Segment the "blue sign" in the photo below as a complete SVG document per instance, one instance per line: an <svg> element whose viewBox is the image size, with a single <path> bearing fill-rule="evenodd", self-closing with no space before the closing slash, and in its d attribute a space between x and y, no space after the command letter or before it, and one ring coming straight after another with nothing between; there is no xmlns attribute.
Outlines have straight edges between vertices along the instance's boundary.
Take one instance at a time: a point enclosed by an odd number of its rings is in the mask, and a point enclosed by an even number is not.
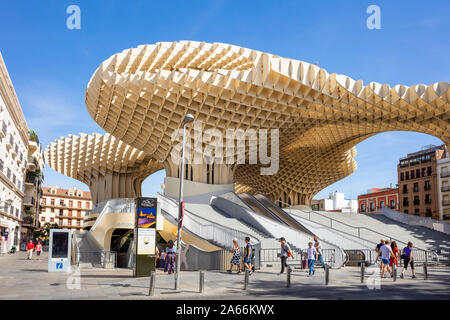
<svg viewBox="0 0 450 320"><path fill-rule="evenodd" d="M63 269L63 263L56 263L56 269Z"/></svg>

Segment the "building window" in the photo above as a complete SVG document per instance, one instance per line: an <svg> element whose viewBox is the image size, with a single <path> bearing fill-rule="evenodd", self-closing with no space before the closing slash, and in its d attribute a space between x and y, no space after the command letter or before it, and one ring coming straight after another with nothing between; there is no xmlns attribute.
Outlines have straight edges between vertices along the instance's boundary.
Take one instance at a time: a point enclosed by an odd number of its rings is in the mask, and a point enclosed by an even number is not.
<svg viewBox="0 0 450 320"><path fill-rule="evenodd" d="M41 219L42 222L45 222L45 217L42 216Z"/></svg>
<svg viewBox="0 0 450 320"><path fill-rule="evenodd" d="M385 205L384 201L381 201L380 204L380 208L384 208L385 206Z"/></svg>
<svg viewBox="0 0 450 320"><path fill-rule="evenodd" d="M375 210L375 206L373 202L371 202L370 205L370 211L374 211Z"/></svg>
<svg viewBox="0 0 450 320"><path fill-rule="evenodd" d="M54 218L52 216L50 219L50 222L54 223L52 222L54 222Z"/></svg>
<svg viewBox="0 0 450 320"><path fill-rule="evenodd" d="M64 200L60 200L60 206L64 206Z"/></svg>
<svg viewBox="0 0 450 320"><path fill-rule="evenodd" d="M400 173L400 181L404 181L404 173L402 173L404 172Z"/></svg>
<svg viewBox="0 0 450 320"><path fill-rule="evenodd" d="M63 216L63 212L64 213L63 209L59 209L59 216Z"/></svg>
<svg viewBox="0 0 450 320"><path fill-rule="evenodd" d="M425 177L426 168L424 167L420 170L422 170L422 177Z"/></svg>
<svg viewBox="0 0 450 320"><path fill-rule="evenodd" d="M72 215L72 210L68 210L68 216L71 217Z"/></svg>
<svg viewBox="0 0 450 320"><path fill-rule="evenodd" d="M432 175L432 167L427 167L427 175L430 176Z"/></svg>
<svg viewBox="0 0 450 320"><path fill-rule="evenodd" d="M420 201L419 196L414 196L414 205L420 205Z"/></svg>
<svg viewBox="0 0 450 320"><path fill-rule="evenodd" d="M431 190L431 186L430 181L425 181L424 188L425 191L427 191Z"/></svg>
<svg viewBox="0 0 450 320"><path fill-rule="evenodd" d="M414 170L412 170L410 171L411 179L415 179L415 177Z"/></svg>
<svg viewBox="0 0 450 320"><path fill-rule="evenodd" d="M432 212L430 208L426 208L426 217L431 217L432 216Z"/></svg>
<svg viewBox="0 0 450 320"><path fill-rule="evenodd" d="M70 218L68 221L68 225L71 226L72 225L72 221Z"/></svg>
<svg viewBox="0 0 450 320"><path fill-rule="evenodd" d="M365 203L361 204L361 212L365 212L365 204L363 204Z"/></svg>
<svg viewBox="0 0 450 320"><path fill-rule="evenodd" d="M81 226L81 222L78 220L77 222L77 226Z"/></svg>
<svg viewBox="0 0 450 320"><path fill-rule="evenodd" d="M403 200L403 206L409 206L409 202L408 197L404 197Z"/></svg>
<svg viewBox="0 0 450 320"><path fill-rule="evenodd" d="M416 169L416 178L420 178L420 169Z"/></svg>
<svg viewBox="0 0 450 320"><path fill-rule="evenodd" d="M418 210L417 207L414 211L414 214L417 216L421 215L420 214L419 208Z"/></svg>
<svg viewBox="0 0 450 320"><path fill-rule="evenodd" d="M431 204L431 194L426 194L425 197L425 204Z"/></svg>
<svg viewBox="0 0 450 320"><path fill-rule="evenodd" d="M69 200L69 207L73 207L73 201L71 200Z"/></svg>
<svg viewBox="0 0 450 320"><path fill-rule="evenodd" d="M54 206L55 204L55 199L51 199L51 205Z"/></svg>
<svg viewBox="0 0 450 320"><path fill-rule="evenodd" d="M406 184L404 184L403 187L403 192L402 190L403 194L407 194L408 192L408 187L407 189L408 185Z"/></svg>
<svg viewBox="0 0 450 320"><path fill-rule="evenodd" d="M413 188L413 192L418 192L419 191L419 187L418 182L415 182Z"/></svg>
<svg viewBox="0 0 450 320"><path fill-rule="evenodd" d="M390 203L390 207L391 209L395 209L395 200L391 200Z"/></svg>
<svg viewBox="0 0 450 320"><path fill-rule="evenodd" d="M50 212L54 213L54 208L52 208L51 207Z"/></svg>
<svg viewBox="0 0 450 320"><path fill-rule="evenodd" d="M406 180L409 180L409 171L408 171L404 174L406 174Z"/></svg>
<svg viewBox="0 0 450 320"><path fill-rule="evenodd" d="M78 201L78 208L82 208L82 202L80 201Z"/></svg>

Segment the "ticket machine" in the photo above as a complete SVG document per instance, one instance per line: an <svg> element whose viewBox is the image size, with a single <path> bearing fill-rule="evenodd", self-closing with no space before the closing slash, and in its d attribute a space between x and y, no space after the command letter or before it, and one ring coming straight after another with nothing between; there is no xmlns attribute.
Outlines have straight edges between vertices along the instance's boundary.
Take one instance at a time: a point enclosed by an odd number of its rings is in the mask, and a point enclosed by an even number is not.
<svg viewBox="0 0 450 320"><path fill-rule="evenodd" d="M71 272L71 252L72 230L51 229L50 232L49 255L48 256L48 272Z"/></svg>

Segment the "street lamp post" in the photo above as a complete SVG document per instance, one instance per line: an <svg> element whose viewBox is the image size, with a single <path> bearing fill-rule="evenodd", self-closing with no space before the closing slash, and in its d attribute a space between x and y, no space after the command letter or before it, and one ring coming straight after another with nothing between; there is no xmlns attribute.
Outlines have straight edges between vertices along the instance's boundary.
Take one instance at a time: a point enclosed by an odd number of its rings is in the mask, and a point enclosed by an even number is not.
<svg viewBox="0 0 450 320"><path fill-rule="evenodd" d="M185 141L186 129L186 125L194 120L193 115L187 114L183 120L183 130L182 147L182 151L180 165L180 171L179 184L180 182L179 189L178 216L177 242L177 257L176 262L175 285L175 290L179 290L180 276L180 268L181 264L180 261L181 239L182 220L184 207L183 198L183 193L184 165Z"/></svg>

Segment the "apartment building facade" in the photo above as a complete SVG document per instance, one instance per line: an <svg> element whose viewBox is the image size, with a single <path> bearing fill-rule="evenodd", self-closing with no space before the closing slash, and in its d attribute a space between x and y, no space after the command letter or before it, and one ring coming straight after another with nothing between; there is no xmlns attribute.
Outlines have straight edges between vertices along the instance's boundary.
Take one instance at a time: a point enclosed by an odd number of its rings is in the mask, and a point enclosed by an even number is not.
<svg viewBox="0 0 450 320"><path fill-rule="evenodd" d="M439 208L440 206L439 212L440 220L448 222L450 221L450 158L447 150L446 157L441 159L437 161L438 182L439 204Z"/></svg>
<svg viewBox="0 0 450 320"><path fill-rule="evenodd" d="M437 161L445 157L446 148L445 145L437 146L430 145L417 152L409 154L400 160L398 166L398 180L400 199L400 211L409 214L433 218L440 221L440 212L438 185L438 180Z"/></svg>
<svg viewBox="0 0 450 320"><path fill-rule="evenodd" d="M24 224L32 221L29 219L24 221L25 216L23 205L26 191L25 182L26 175L29 168L28 158L29 154L29 130L27 125L19 102L3 59L0 52L0 232L7 240L7 250L13 245L18 246L22 236L28 234L28 230L34 223L30 223L28 229Z"/></svg>
<svg viewBox="0 0 450 320"><path fill-rule="evenodd" d="M358 213L372 213L377 211L384 207L387 207L394 210L399 210L399 197L398 188L371 188L366 194L358 195Z"/></svg>
<svg viewBox="0 0 450 320"><path fill-rule="evenodd" d="M91 193L76 188L64 189L54 186L52 187L42 187L43 191L43 196L41 202L41 211L39 217L40 223L42 227L45 223L55 223L64 229L83 229L83 220L87 211L92 209Z"/></svg>

